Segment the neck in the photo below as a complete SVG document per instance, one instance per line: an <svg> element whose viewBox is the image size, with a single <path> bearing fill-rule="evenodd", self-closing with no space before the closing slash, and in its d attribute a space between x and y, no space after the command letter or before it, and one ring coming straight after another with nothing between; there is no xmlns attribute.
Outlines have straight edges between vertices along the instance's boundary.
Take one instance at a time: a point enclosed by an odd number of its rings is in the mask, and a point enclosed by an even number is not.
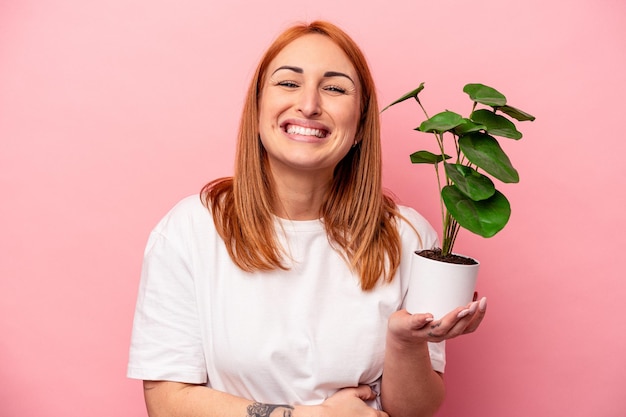
<svg viewBox="0 0 626 417"><path fill-rule="evenodd" d="M311 220L320 218L320 209L327 191L331 180L327 178L322 178L312 173L305 175L298 176L274 175L274 183L276 187L276 200L274 203L274 210L276 215L282 218L294 220Z"/></svg>

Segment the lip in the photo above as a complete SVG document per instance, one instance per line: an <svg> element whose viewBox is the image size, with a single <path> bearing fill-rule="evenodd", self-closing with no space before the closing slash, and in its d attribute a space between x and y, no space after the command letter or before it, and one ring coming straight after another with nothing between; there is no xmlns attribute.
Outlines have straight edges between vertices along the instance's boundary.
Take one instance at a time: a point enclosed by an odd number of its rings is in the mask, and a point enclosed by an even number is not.
<svg viewBox="0 0 626 417"><path fill-rule="evenodd" d="M322 123L310 120L302 119L288 119L280 123L280 127L284 134L295 140L299 141L310 142L318 142L322 141L328 137L331 132L330 128ZM289 125L294 125L305 128L320 130L325 132L325 136L321 138L316 136L307 136L292 134L287 133L287 129Z"/></svg>

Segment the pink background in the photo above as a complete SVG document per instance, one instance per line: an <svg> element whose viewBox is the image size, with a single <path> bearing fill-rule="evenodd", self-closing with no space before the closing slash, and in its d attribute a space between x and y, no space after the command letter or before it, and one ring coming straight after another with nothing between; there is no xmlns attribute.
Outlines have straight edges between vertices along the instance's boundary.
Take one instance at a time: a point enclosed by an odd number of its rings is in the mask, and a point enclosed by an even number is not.
<svg viewBox="0 0 626 417"><path fill-rule="evenodd" d="M371 2L326 0L306 1L106 0L0 0L0 415L26 417L145 416L140 382L125 379L128 343L142 253L150 228L178 199L195 192L209 179L231 173L235 135L244 91L260 54L277 33L296 20L329 19L343 26L365 50L377 81L381 104L386 104L425 80L424 99L432 115L446 107L464 112L469 108L461 88L468 81L493 85L508 96L510 103L534 114L538 121L523 124L524 140L502 144L521 173L521 183L501 187L514 206L510 226L488 241L463 232L457 249L482 260L479 291L489 297L489 314L478 333L449 343L448 399L439 416L521 416L617 417L626 415L626 329L624 323L625 274L617 266L625 241L626 186L624 120L626 89L626 6L622 0L593 0L504 2L500 0ZM409 164L408 154L428 142L411 131L421 120L416 107L408 104L383 114L386 183L405 204L413 205L438 225L432 171Z"/></svg>

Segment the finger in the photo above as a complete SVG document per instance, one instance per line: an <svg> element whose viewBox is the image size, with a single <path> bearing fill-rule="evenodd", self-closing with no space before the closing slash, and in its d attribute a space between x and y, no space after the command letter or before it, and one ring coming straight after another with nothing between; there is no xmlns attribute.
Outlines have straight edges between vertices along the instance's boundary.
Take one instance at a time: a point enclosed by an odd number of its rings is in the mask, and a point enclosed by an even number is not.
<svg viewBox="0 0 626 417"><path fill-rule="evenodd" d="M479 311L481 306L486 308L486 298L483 303L476 301L471 302L465 307L460 307L452 311L442 318L430 324L428 335L430 341L437 342L455 337L465 333L468 328L475 319L475 315L480 314L484 315L484 311ZM478 327L480 320L478 320L474 329Z"/></svg>
<svg viewBox="0 0 626 417"><path fill-rule="evenodd" d="M375 399L377 395L376 394L369 385L359 385L359 386L355 388L355 396L359 398L364 401L367 401Z"/></svg>
<svg viewBox="0 0 626 417"><path fill-rule="evenodd" d="M430 323L434 321L432 314L428 313L424 314L413 314L411 317L411 329L416 330L422 329L423 328Z"/></svg>
<svg viewBox="0 0 626 417"><path fill-rule="evenodd" d="M470 314L472 314L477 307L478 303L474 302L469 302L466 306L462 307L458 307L446 314L446 315L439 319L439 321L443 322L446 326L443 327L451 327L459 320L465 317ZM477 306L473 307L474 303Z"/></svg>
<svg viewBox="0 0 626 417"><path fill-rule="evenodd" d="M462 311L463 316L450 330L447 336L451 338L457 336L474 332L479 326L486 312L487 304L487 300L484 296L480 301L476 301L471 304L468 309Z"/></svg>
<svg viewBox="0 0 626 417"><path fill-rule="evenodd" d="M467 326L464 333L469 333L473 332L478 328L484 317L486 313L487 307L487 300L484 296L479 302L477 311L472 318L471 322Z"/></svg>

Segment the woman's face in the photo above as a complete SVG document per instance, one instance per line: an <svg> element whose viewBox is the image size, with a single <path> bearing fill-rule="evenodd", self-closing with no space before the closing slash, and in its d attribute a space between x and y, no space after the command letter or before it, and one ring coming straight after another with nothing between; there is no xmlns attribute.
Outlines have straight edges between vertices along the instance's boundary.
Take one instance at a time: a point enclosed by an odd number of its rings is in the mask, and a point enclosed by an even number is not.
<svg viewBox="0 0 626 417"><path fill-rule="evenodd" d="M259 102L259 128L261 141L267 152L273 173L283 175L307 173L325 181L330 178L337 163L347 154L354 142L360 116L361 88L356 70L346 55L334 42L324 35L310 34L299 38L290 43L273 59L268 67Z"/></svg>

